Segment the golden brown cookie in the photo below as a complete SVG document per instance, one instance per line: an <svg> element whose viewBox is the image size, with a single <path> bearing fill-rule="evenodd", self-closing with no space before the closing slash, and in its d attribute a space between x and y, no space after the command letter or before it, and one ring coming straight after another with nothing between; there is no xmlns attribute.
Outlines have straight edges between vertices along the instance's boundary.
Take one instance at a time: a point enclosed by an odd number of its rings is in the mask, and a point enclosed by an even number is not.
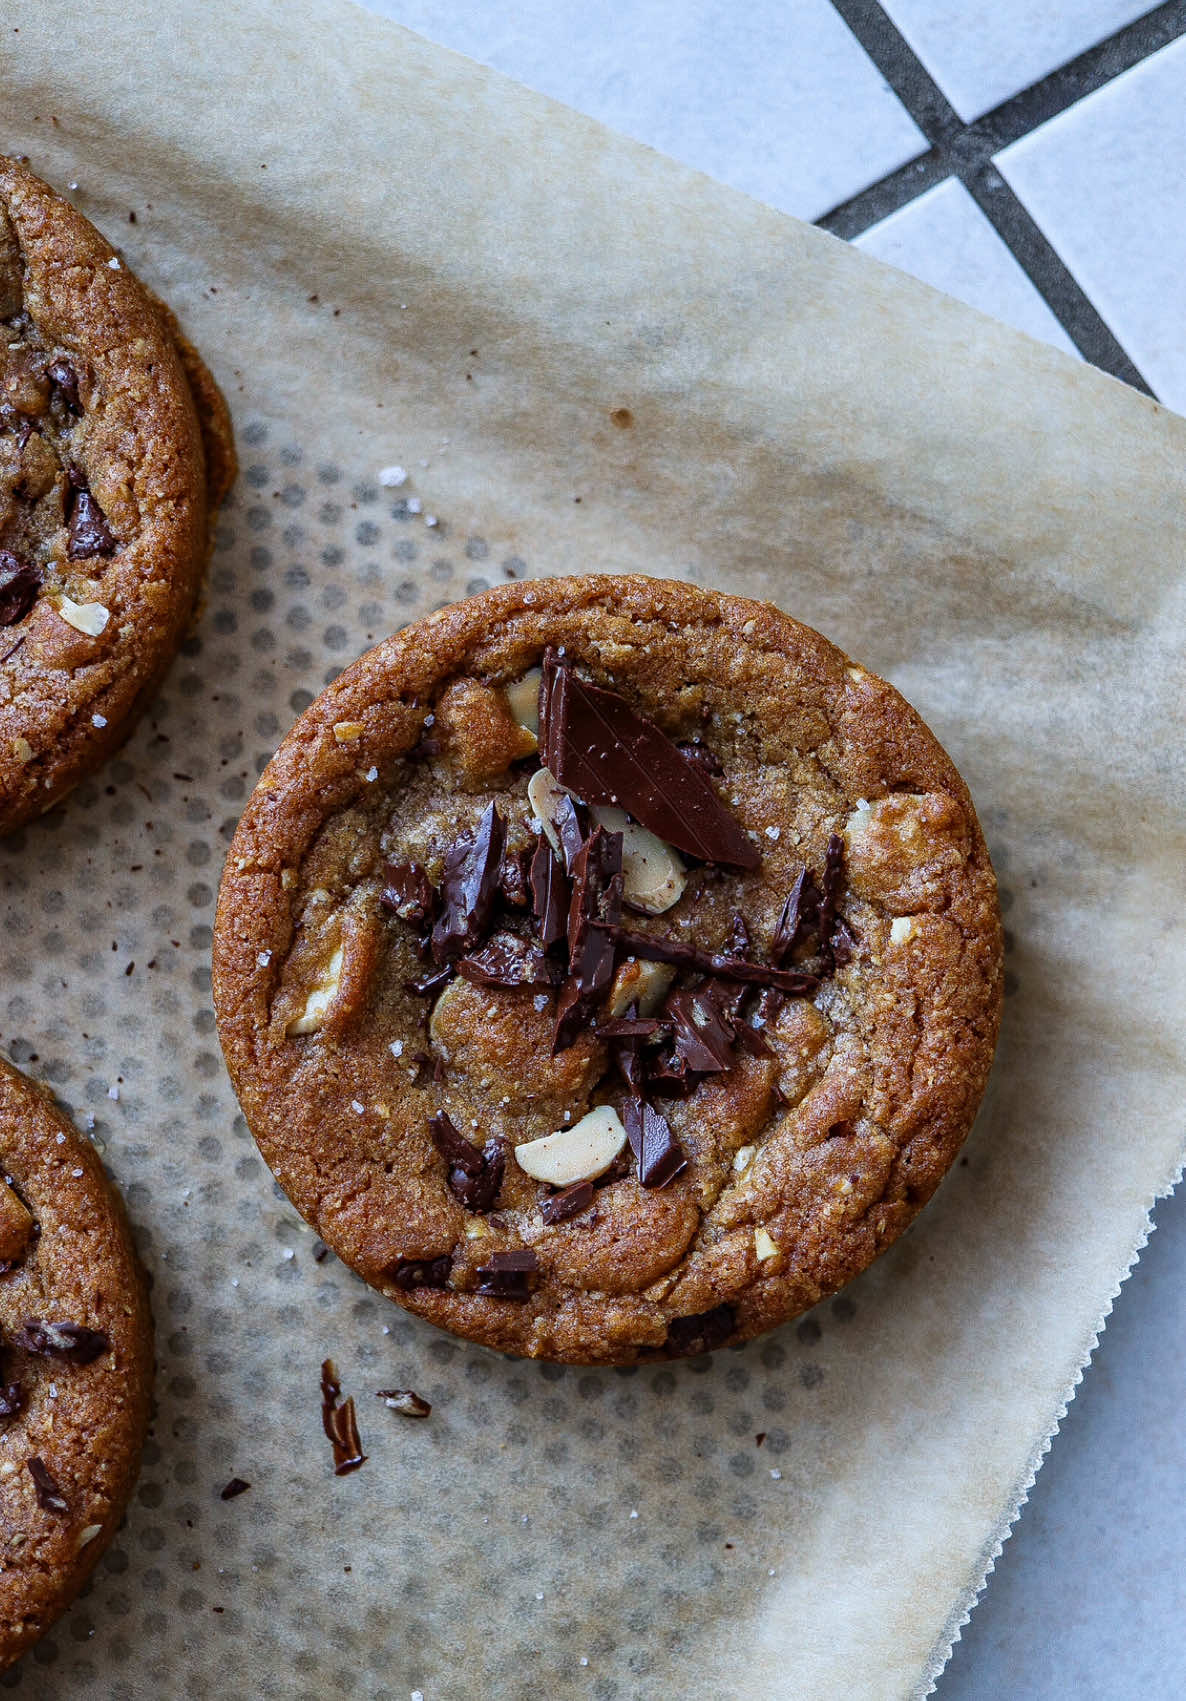
<svg viewBox="0 0 1186 1701"><path fill-rule="evenodd" d="M47 1092L0 1059L0 1668L10 1664L45 1630L77 1594L119 1525L136 1476L149 1410L153 1359L151 1326L143 1275L135 1257L123 1211L91 1145L81 1139Z"/></svg>
<svg viewBox="0 0 1186 1701"><path fill-rule="evenodd" d="M207 555L211 517L235 473L228 411L216 387L169 311L148 292L89 222L20 164L0 156L0 314L4 344L0 359L0 834L45 811L121 743L154 692L187 627Z"/></svg>
<svg viewBox="0 0 1186 1701"><path fill-rule="evenodd" d="M354 663L301 717L258 783L227 857L214 938L214 996L224 1053L251 1131L290 1198L334 1250L376 1287L437 1324L503 1351L576 1362L620 1363L701 1351L757 1334L834 1292L896 1238L939 1183L975 1117L997 1038L1002 978L997 887L969 793L933 736L896 691L776 608L679 584L634 577L587 577L508 585L446 609L392 637Z"/></svg>

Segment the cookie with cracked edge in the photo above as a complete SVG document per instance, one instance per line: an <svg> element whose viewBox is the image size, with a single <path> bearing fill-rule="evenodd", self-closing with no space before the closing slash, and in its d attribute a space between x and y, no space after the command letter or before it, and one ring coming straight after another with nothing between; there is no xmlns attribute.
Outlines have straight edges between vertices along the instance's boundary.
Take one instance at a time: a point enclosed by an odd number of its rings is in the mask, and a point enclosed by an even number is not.
<svg viewBox="0 0 1186 1701"><path fill-rule="evenodd" d="M216 385L169 310L144 287L98 231L73 207L16 161L0 156L0 584L0 834L46 811L117 748L155 692L191 621L209 548L213 515L235 476L235 459L228 411Z"/></svg>
<svg viewBox="0 0 1186 1701"><path fill-rule="evenodd" d="M91 1144L81 1138L47 1091L0 1058L0 1668L12 1663L45 1631L76 1596L119 1526L137 1474L149 1413L153 1366L152 1333L145 1280L132 1246L123 1208Z"/></svg>
<svg viewBox="0 0 1186 1701"><path fill-rule="evenodd" d="M678 583L605 575L506 585L444 609L381 643L344 672L301 716L260 779L229 848L213 943L220 1042L249 1127L288 1195L326 1243L377 1289L434 1323L500 1351L579 1363L622 1364L707 1351L757 1335L833 1294L897 1238L937 1186L972 1124L990 1068L1001 1014L1002 938L995 878L969 793L943 749L898 692L777 608Z"/></svg>

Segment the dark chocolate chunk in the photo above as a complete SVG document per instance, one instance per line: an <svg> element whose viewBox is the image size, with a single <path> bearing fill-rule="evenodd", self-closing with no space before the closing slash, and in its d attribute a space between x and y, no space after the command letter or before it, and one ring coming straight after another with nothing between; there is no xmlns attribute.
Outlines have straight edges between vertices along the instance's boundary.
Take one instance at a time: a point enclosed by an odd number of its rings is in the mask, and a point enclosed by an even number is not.
<svg viewBox="0 0 1186 1701"><path fill-rule="evenodd" d="M533 853L532 847L528 846L516 853L505 853L499 868L498 879L498 892L504 906L516 911L528 911L532 905L532 892L530 882L530 869Z"/></svg>
<svg viewBox="0 0 1186 1701"><path fill-rule="evenodd" d="M638 1179L642 1186L655 1189L665 1186L687 1167L687 1158L664 1118L645 1100L634 1098L626 1101L624 1108L624 1123L629 1141L638 1163Z"/></svg>
<svg viewBox="0 0 1186 1701"><path fill-rule="evenodd" d="M430 1403L413 1390L385 1389L377 1391L377 1397L383 1399L388 1408L396 1411L409 1418L424 1419L430 1415L432 1408Z"/></svg>
<svg viewBox="0 0 1186 1701"><path fill-rule="evenodd" d="M570 892L568 880L559 860L546 839L541 838L532 858L530 876L534 916L541 944L547 949L566 938Z"/></svg>
<svg viewBox="0 0 1186 1701"><path fill-rule="evenodd" d="M677 742L676 747L685 760L702 771L706 775L714 778L721 777L724 772L723 764L714 752L698 740L683 740Z"/></svg>
<svg viewBox="0 0 1186 1701"><path fill-rule="evenodd" d="M70 1509L61 1489L40 1457L32 1456L26 1460L26 1466L34 1483L37 1501L42 1510L49 1511L60 1514L67 1514Z"/></svg>
<svg viewBox="0 0 1186 1701"><path fill-rule="evenodd" d="M542 1200L540 1209L544 1222L549 1225L563 1222L583 1212L593 1202L594 1190L591 1180L582 1180L571 1185L561 1191Z"/></svg>
<svg viewBox="0 0 1186 1701"><path fill-rule="evenodd" d="M248 1481L236 1476L231 1478L220 1492L220 1500L227 1501L236 1498L250 1489L251 1485Z"/></svg>
<svg viewBox="0 0 1186 1701"><path fill-rule="evenodd" d="M576 858L587 835L584 811L575 800L562 793L556 800L553 813L553 824L559 839L566 873L572 874Z"/></svg>
<svg viewBox="0 0 1186 1701"><path fill-rule="evenodd" d="M441 889L441 910L432 931L432 953L437 962L451 961L474 947L488 932L496 898L506 826L492 801L483 813L475 835L462 837L446 853Z"/></svg>
<svg viewBox="0 0 1186 1701"><path fill-rule="evenodd" d="M775 927L771 945L771 955L774 962L780 966L789 960L809 922L818 912L819 894L805 865L797 877L784 904Z"/></svg>
<svg viewBox="0 0 1186 1701"><path fill-rule="evenodd" d="M574 1043L581 1032L588 1027L591 1013L588 1002L582 995L577 981L574 976L565 983L559 995L553 1033L551 1053L554 1057Z"/></svg>
<svg viewBox="0 0 1186 1701"><path fill-rule="evenodd" d="M353 1397L349 1397L340 1406L341 1391L334 1362L327 1358L321 1365L321 1388L323 1428L332 1445L335 1475L344 1475L360 1468L366 1461L367 1456L362 1452Z"/></svg>
<svg viewBox="0 0 1186 1701"><path fill-rule="evenodd" d="M492 1253L478 1270L479 1284L476 1292L487 1296L518 1300L527 1300L531 1294L530 1278L539 1268L538 1259L534 1251L526 1249Z"/></svg>
<svg viewBox="0 0 1186 1701"><path fill-rule="evenodd" d="M703 989L671 993L664 1008L674 1024L673 1048L676 1054L683 1057L689 1070L702 1074L720 1072L732 1068L736 1062L731 1025L727 1024L710 993Z"/></svg>
<svg viewBox="0 0 1186 1701"><path fill-rule="evenodd" d="M847 922L842 917L837 917L830 940L830 955L834 967L842 967L850 962L855 950L856 940Z"/></svg>
<svg viewBox="0 0 1186 1701"><path fill-rule="evenodd" d="M665 1346L671 1357L712 1351L725 1343L736 1330L736 1317L733 1307L726 1303L702 1313L675 1319L669 1324Z"/></svg>
<svg viewBox="0 0 1186 1701"><path fill-rule="evenodd" d="M400 1259L391 1272L392 1279L397 1287L406 1290L421 1288L443 1289L447 1287L452 1267L452 1255L446 1254L432 1259Z"/></svg>
<svg viewBox="0 0 1186 1701"><path fill-rule="evenodd" d="M771 1047L758 1029L746 1023L739 1023L735 1029L735 1043L738 1049L754 1057L769 1057L774 1055Z"/></svg>
<svg viewBox="0 0 1186 1701"><path fill-rule="evenodd" d="M9 551L0 549L0 626L11 626L22 620L32 608L42 584L42 574L38 567L22 561Z"/></svg>
<svg viewBox="0 0 1186 1701"><path fill-rule="evenodd" d="M758 1029L766 1027L775 1021L786 1000L785 994L774 988L766 988L761 992L753 1018L753 1025Z"/></svg>
<svg viewBox="0 0 1186 1701"><path fill-rule="evenodd" d="M445 1112L438 1112L428 1120L433 1139L446 1163L447 1183L455 1198L468 1210L478 1213L490 1210L496 1201L504 1175L507 1149L505 1142L493 1138L480 1150L461 1135Z"/></svg>
<svg viewBox="0 0 1186 1701"><path fill-rule="evenodd" d="M103 510L91 491L84 475L78 468L73 466L68 469L70 493L67 500L67 514L68 534L67 553L70 560L112 555L117 547L117 541L108 526Z"/></svg>
<svg viewBox="0 0 1186 1701"><path fill-rule="evenodd" d="M29 1353L45 1357L56 1357L79 1366L89 1364L110 1349L110 1339L103 1332L70 1322L52 1322L30 1319L25 1322L15 1337L16 1344Z"/></svg>
<svg viewBox="0 0 1186 1701"><path fill-rule="evenodd" d="M596 1029L597 1037L608 1040L648 1038L660 1033L669 1031L671 1023L655 1017L628 1016L612 1019L599 1024Z"/></svg>
<svg viewBox="0 0 1186 1701"><path fill-rule="evenodd" d="M435 915L437 894L422 866L415 861L404 863L389 863L386 868L386 884L380 895L380 905L404 920L419 926L433 921Z"/></svg>
<svg viewBox="0 0 1186 1701"><path fill-rule="evenodd" d="M632 709L618 693L588 684L552 651L544 657L541 702L540 748L543 761L558 782L576 794L585 804L618 805L669 844L701 860L739 869L757 869L761 854L728 813L703 771L687 759L654 722Z"/></svg>
<svg viewBox="0 0 1186 1701"><path fill-rule="evenodd" d="M696 1084L696 1077L689 1068L686 1059L672 1047L667 1047L648 1063L645 1076L647 1088L654 1096L666 1098L685 1098Z"/></svg>
<svg viewBox="0 0 1186 1701"><path fill-rule="evenodd" d="M840 834L834 833L829 836L821 884L818 921L821 948L827 966L831 967L835 965L833 937L837 922L837 901L842 878L844 847L844 842Z"/></svg>
<svg viewBox="0 0 1186 1701"><path fill-rule="evenodd" d="M428 1052L421 1050L413 1054L411 1061L416 1072L414 1084L419 1084L425 1074L430 1075L434 1084L441 1084L445 1078L445 1066L442 1058L431 1056Z"/></svg>
<svg viewBox="0 0 1186 1701"><path fill-rule="evenodd" d="M453 978L454 966L449 963L426 974L418 979L406 981L404 986L406 990L416 996L435 996Z"/></svg>
<svg viewBox="0 0 1186 1701"><path fill-rule="evenodd" d="M630 931L620 926L593 921L590 925L609 934L623 955L662 962L730 980L764 986L772 986L795 996L815 991L819 984L818 976L784 969L719 953L709 953L683 942Z"/></svg>
<svg viewBox="0 0 1186 1701"><path fill-rule="evenodd" d="M731 917L730 929L722 948L722 953L727 956L746 957L751 953L752 942L750 930L743 914L736 910Z"/></svg>
<svg viewBox="0 0 1186 1701"><path fill-rule="evenodd" d="M498 987L553 987L563 979L563 967L548 956L540 943L506 932L496 933L480 950L456 960L457 973L475 984Z"/></svg>
<svg viewBox="0 0 1186 1701"><path fill-rule="evenodd" d="M47 367L47 374L53 385L56 393L66 411L76 416L82 416L83 410L79 397L78 376L72 365L64 359L58 358Z"/></svg>

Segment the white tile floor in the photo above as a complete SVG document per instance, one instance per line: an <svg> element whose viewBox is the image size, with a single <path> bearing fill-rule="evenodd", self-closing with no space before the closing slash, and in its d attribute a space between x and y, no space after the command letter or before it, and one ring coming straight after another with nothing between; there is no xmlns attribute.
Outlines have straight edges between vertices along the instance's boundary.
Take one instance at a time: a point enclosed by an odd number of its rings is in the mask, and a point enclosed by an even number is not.
<svg viewBox="0 0 1186 1701"><path fill-rule="evenodd" d="M1186 1517L1186 1373L1186 1196L1184 1191L1158 1208L1159 1232L1124 1289L1107 1332L1010 1542L937 1690L940 1701L1181 1701L1186 1694ZM926 148L913 125L825 0L753 0L743 12L719 0L535 0L496 9L478 0L370 0L372 7L802 217L817 217ZM1003 153L1005 175L1143 373L1168 403L1186 409L1186 46L1185 38ZM1148 9L1137 0L993 0L884 0L888 11L963 117L973 118ZM965 190L948 181L864 234L860 246L1060 347L1069 340Z"/></svg>
<svg viewBox="0 0 1186 1701"><path fill-rule="evenodd" d="M856 246L1043 341L1075 354L1075 347L1033 284L966 190L950 178L855 239Z"/></svg>
<svg viewBox="0 0 1186 1701"><path fill-rule="evenodd" d="M1140 0L990 0L887 0L885 8L962 119L973 120L1068 61L1151 8Z"/></svg>
<svg viewBox="0 0 1186 1701"><path fill-rule="evenodd" d="M926 149L926 142L828 1L816 0L737 6L730 0L526 0L499 7L486 0L370 0L372 9L501 71L784 211L812 220Z"/></svg>
<svg viewBox="0 0 1186 1701"><path fill-rule="evenodd" d="M1158 396L1177 411L1186 410L1186 48L1185 36L1006 150L996 163L1048 236Z"/></svg>

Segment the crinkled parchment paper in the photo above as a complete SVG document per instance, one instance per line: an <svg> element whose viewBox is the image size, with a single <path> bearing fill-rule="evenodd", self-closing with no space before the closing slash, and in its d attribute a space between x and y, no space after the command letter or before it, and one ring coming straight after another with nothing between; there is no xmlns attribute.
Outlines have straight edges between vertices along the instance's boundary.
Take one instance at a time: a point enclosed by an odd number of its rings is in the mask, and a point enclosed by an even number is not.
<svg viewBox="0 0 1186 1701"><path fill-rule="evenodd" d="M127 752L60 811L1 848L0 1042L95 1124L153 1270L160 1365L155 1438L126 1527L87 1596L5 1683L29 1696L548 1698L924 1696L1006 1532L1183 1147L1182 658L1186 612L1186 423L1124 388L751 201L350 7L94 3L41 0L6 34L2 142L71 194L178 310L228 390L245 470L221 526L203 622ZM598 568L684 576L773 598L895 682L924 713L970 781L1000 871L1011 937L1009 995L998 1069L967 1153L906 1239L839 1299L775 1335L697 1363L612 1374L502 1361L415 1324L325 1260L263 1170L223 1077L209 1001L208 945L220 860L244 797L292 717L339 667L396 624L503 575ZM337 1480L319 1422L318 1363L329 1352L358 1403L368 1464ZM389 1385L415 1387L435 1405L427 1423L404 1420L373 1397ZM217 1491L235 1473L253 1486L226 1504Z"/></svg>

